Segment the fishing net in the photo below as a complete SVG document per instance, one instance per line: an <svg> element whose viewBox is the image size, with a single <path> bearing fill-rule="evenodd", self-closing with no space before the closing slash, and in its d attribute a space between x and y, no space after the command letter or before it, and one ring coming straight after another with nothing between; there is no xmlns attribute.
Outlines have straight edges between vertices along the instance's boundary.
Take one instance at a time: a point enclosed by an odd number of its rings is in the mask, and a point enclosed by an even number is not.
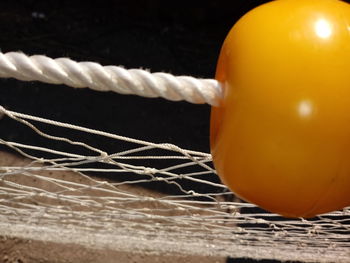
<svg viewBox="0 0 350 263"><path fill-rule="evenodd" d="M239 201L219 180L213 167L210 154L181 148L172 144L159 144L125 137L114 134L7 110L1 106L0 128L11 127L17 134L15 142L9 133L0 138L2 157L0 161L0 235L59 243L73 243L93 248L116 249L127 252L149 252L157 254L168 253L231 257L246 257L258 259L299 260L303 262L350 262L350 208L309 219L288 219L262 210L251 204ZM103 147L109 144L115 151L108 151ZM29 144L36 137L36 145Z"/></svg>

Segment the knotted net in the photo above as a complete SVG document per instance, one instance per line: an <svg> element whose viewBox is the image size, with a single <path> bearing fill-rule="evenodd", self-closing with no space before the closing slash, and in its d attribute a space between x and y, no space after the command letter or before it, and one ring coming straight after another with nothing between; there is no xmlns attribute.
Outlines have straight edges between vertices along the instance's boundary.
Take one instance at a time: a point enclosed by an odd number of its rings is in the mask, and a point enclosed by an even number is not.
<svg viewBox="0 0 350 263"><path fill-rule="evenodd" d="M217 178L210 154L181 148L173 144L153 143L79 126L12 111L0 106L0 127L10 126L19 131L14 142L9 134L0 139L2 155L0 162L0 234L5 236L67 244L73 243L92 248L116 250L130 252L164 254L185 254L207 256L266 258L282 260L298 260L304 262L350 262L350 208L309 219L288 219L262 210L251 204L239 201ZM30 144L29 137L37 137L35 145ZM114 151L104 149L106 143L113 146ZM105 143L99 144L102 139Z"/></svg>

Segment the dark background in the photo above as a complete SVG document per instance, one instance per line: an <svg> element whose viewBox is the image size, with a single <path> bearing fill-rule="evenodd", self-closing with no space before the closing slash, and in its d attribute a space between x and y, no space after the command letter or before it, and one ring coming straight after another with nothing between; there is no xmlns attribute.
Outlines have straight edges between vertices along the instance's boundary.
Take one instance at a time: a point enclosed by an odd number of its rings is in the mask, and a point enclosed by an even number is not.
<svg viewBox="0 0 350 263"><path fill-rule="evenodd" d="M153 72L160 71L167 72L177 75L188 75L204 78L214 78L216 62L223 40L232 26L241 16L254 7L267 1L250 0L222 1L163 1L159 0L131 1L112 0L108 1L59 1L55 0L41 1L6 1L1 1L0 16L0 48L2 52L21 51L29 55L42 54L55 58L64 56L79 61L94 61L106 65L121 65L127 68L147 68ZM73 89L65 86L49 85L36 82L23 82L10 79L0 80L0 104L7 109L97 129L139 139L155 142L169 142L188 149L209 152L209 119L210 107L206 105L194 105L184 102L170 102L163 99L149 99L128 95L121 95L109 92L98 92L88 89ZM15 141L23 132L15 123L5 120L8 125L2 125L0 137ZM107 142L95 142L86 137L88 143L114 152L116 145L111 145ZM228 262L256 262L248 259L228 259ZM40 140L28 135L27 140ZM35 145L41 141L33 141Z"/></svg>
<svg viewBox="0 0 350 263"><path fill-rule="evenodd" d="M147 68L153 72L160 71L167 72L177 75L189 75L197 77L214 78L216 62L223 40L234 23L246 12L255 6L268 1L189 1L185 2L153 0L137 1L53 1L21 1L2 1L0 12L0 48L3 53L10 51L21 51L29 55L42 54L55 58L64 56L79 61L94 61L106 65L121 65L127 68ZM169 102L163 99L146 99L133 96L125 96L109 92L103 93L85 89L73 89L68 87L49 85L36 82L23 82L12 80L0 80L0 104L8 109L98 129L131 137L156 142L169 142L184 148L209 152L209 117L210 107L206 105L194 105L184 102ZM9 127L14 138L13 127ZM9 134L7 130L0 134Z"/></svg>

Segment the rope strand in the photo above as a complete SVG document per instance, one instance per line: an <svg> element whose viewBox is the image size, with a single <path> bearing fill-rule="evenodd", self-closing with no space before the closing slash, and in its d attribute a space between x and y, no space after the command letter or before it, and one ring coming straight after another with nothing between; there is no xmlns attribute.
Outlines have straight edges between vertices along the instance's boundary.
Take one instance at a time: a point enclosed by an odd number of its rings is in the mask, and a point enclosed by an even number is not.
<svg viewBox="0 0 350 263"><path fill-rule="evenodd" d="M87 87L99 91L111 91L123 94L132 94L147 97L161 97L173 101L184 100L193 103L206 103L216 106L221 95L221 88L219 83L213 79L199 79L188 76L174 76L168 73L151 73L147 71L139 69L132 69L128 70L117 66L103 66L94 62L77 62L67 58L60 58L54 59L41 55L28 56L19 52L9 52L4 54L0 52L0 77L5 78L14 78L25 81L39 81L52 84L64 84L76 88L83 88Z"/></svg>

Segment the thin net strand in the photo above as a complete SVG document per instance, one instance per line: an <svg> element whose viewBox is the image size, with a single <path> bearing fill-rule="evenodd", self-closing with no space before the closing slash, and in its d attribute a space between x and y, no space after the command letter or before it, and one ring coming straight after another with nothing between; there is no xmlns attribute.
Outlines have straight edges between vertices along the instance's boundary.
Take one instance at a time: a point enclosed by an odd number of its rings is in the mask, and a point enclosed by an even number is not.
<svg viewBox="0 0 350 263"><path fill-rule="evenodd" d="M27 143L24 136L16 142L0 138L0 144L4 150L0 164L0 233L4 235L63 243L75 243L89 247L108 249L118 249L128 252L140 251L156 253L174 253L239 257L247 257L259 259L268 258L283 260L299 260L305 262L349 262L350 254L350 208L322 215L312 219L288 219L260 210L256 206L233 199L232 193L223 185L217 181L210 154L183 149L171 144L158 144L121 136L114 134L10 111L0 107L0 112L6 116L3 121L12 122L24 127L27 132L42 139L40 145L32 145ZM97 140L103 137L115 143L125 145L122 149L112 152L83 141L78 141L59 134L51 134L55 130L71 130L80 134L78 138L93 137ZM63 143L68 148L61 148Z"/></svg>

